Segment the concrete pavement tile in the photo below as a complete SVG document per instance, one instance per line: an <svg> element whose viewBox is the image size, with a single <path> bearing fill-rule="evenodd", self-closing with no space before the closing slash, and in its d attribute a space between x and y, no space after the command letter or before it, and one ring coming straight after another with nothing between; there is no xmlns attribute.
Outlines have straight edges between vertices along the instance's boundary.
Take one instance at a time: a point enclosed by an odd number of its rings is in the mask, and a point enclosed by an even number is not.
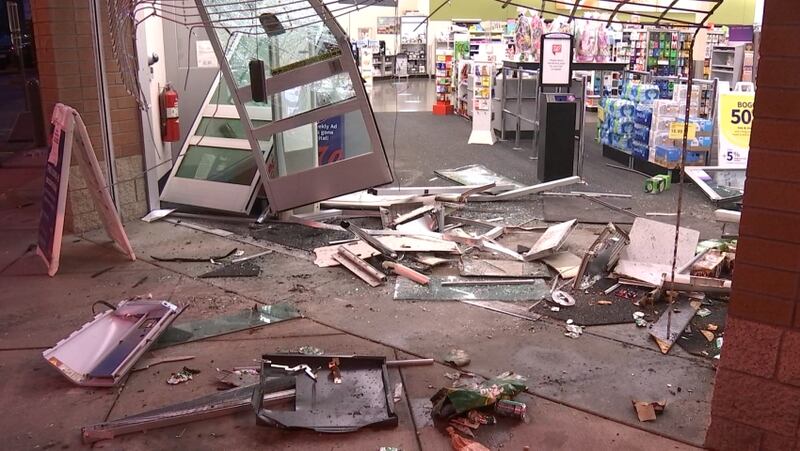
<svg viewBox="0 0 800 451"><path fill-rule="evenodd" d="M695 448L627 426L550 401L523 393L514 399L527 403L530 420L528 423L513 419L498 417L498 424L480 426L475 439L491 449L519 450L528 445L530 449L563 450L588 449L588 443L592 444L590 449L603 450L640 450L665 449L688 450ZM447 434L444 430L445 425L437 422L435 426L430 418L430 398L439 388L452 385L452 381L444 377L444 373L452 373L456 370L448 366L437 364L430 366L407 368L401 370L406 384L421 442L424 450L451 450ZM413 356L398 352L399 358L413 358Z"/></svg>
<svg viewBox="0 0 800 451"><path fill-rule="evenodd" d="M389 359L395 359L394 350L374 343L349 336L287 338L264 341L247 339L246 333L230 335L226 341L202 341L156 351L154 355L196 355L195 360L165 364L135 373L128 380L118 402L114 406L111 418L117 418L216 392L216 368L250 365L264 353L296 348L299 343L320 347L331 353L374 355L384 355ZM405 450L417 450L416 436L405 399L395 405L399 420L398 428L365 429L349 434L321 434L310 431L285 431L255 425L254 413L248 412L221 418L151 431L146 434L133 434L98 444L97 448L112 449L165 449L178 447L185 449L252 449L265 446L271 449L327 450L331 449L354 450L375 450L382 446L395 446ZM185 366L202 370L190 382L173 386L164 383L171 373ZM401 380L396 369L390 372L390 387Z"/></svg>
<svg viewBox="0 0 800 451"><path fill-rule="evenodd" d="M562 326L542 321L535 322L519 319L454 302L403 302L390 299L386 287L379 287L371 297L368 292L358 296L335 296L335 304L329 298L322 302L310 301L302 305L310 317L348 332L417 354L440 358L450 348L464 349L476 357L466 369L486 376L511 369L531 378L531 389L534 393L629 424L697 444L702 444L709 412L714 370L684 359L586 334L577 340L564 337ZM664 416L657 422L640 425L630 407L630 399L639 398L667 398L674 414ZM341 305L353 305L343 309Z"/></svg>
<svg viewBox="0 0 800 451"><path fill-rule="evenodd" d="M3 412L0 416L0 434L3 438L2 448L8 450L37 449L82 449L79 428L86 424L102 421L116 399L116 390L78 387L70 382L43 359L39 351L32 350L16 351L0 351L0 396L3 401Z"/></svg>
<svg viewBox="0 0 800 451"><path fill-rule="evenodd" d="M0 293L0 305L4 306L0 314L0 348L37 347L50 347L92 319L92 305L100 300L115 304L124 299L139 295L152 294L154 298L168 299L176 287L181 276L171 272L159 270L143 262L132 262L126 271L112 274L107 273L92 279L88 273L60 274L52 278L45 275L15 276L0 276L0 285L4 286ZM142 284L133 289L134 284L145 276L149 277ZM97 306L98 312L104 307Z"/></svg>
<svg viewBox="0 0 800 451"><path fill-rule="evenodd" d="M59 267L56 277L68 274L93 274L110 267L123 268L134 263L124 254L111 244L108 240L99 244L94 243L73 235L68 235L63 238L59 262ZM21 276L42 275L47 276L47 269L43 260L33 252L18 261L3 272L3 276Z"/></svg>

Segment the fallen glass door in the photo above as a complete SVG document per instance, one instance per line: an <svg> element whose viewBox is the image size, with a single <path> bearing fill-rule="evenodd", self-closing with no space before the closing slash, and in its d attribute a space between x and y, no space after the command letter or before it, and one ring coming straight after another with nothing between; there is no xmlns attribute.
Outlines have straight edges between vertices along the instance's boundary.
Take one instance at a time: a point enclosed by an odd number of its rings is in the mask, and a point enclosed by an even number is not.
<svg viewBox="0 0 800 451"><path fill-rule="evenodd" d="M230 139L226 137L207 137L195 148L196 157L185 153L186 171L195 178L237 180L243 182L252 169L260 178L273 212L286 210L366 188L390 182L392 177L370 104L349 47L349 40L334 17L354 11L355 5L332 3L332 10L318 0L283 2L276 0L233 2L229 0L195 0L220 64L220 69L233 106L240 119L240 128L251 153L251 166L247 167L241 153L222 153L214 144L234 144L210 139ZM260 120L253 106L253 96L264 99L270 114L266 121ZM261 73L252 69L253 60L263 64L263 87L258 83ZM231 42L236 43L234 52L229 50ZM182 171L177 166L174 181Z"/></svg>

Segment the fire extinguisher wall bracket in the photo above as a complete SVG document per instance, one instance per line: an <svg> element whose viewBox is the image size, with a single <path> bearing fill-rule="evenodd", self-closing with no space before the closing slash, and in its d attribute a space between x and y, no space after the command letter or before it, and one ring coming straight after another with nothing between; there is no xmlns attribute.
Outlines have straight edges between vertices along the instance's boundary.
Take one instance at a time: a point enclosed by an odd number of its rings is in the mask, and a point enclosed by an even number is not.
<svg viewBox="0 0 800 451"><path fill-rule="evenodd" d="M163 142L175 142L179 141L180 137L179 108L178 93L172 88L171 84L167 84L160 96L161 113L162 135Z"/></svg>

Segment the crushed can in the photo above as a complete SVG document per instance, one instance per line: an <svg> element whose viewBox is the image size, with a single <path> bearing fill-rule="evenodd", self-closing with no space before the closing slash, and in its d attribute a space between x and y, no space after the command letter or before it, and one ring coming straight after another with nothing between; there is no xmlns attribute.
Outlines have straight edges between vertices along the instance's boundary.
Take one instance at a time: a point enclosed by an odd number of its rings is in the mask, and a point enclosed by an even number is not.
<svg viewBox="0 0 800 451"><path fill-rule="evenodd" d="M498 415L515 418L525 421L527 416L527 406L525 403L511 400L500 400L495 403L495 411Z"/></svg>

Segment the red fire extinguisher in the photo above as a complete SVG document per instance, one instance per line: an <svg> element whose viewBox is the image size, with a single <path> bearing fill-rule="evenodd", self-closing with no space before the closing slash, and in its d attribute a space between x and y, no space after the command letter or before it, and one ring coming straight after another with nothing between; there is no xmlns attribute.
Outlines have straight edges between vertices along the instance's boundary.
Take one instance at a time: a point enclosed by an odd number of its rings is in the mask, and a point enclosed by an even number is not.
<svg viewBox="0 0 800 451"><path fill-rule="evenodd" d="M161 118L162 131L161 129L162 140L166 142L178 142L180 138L179 105L177 92L173 89L171 85L167 83L160 96Z"/></svg>

